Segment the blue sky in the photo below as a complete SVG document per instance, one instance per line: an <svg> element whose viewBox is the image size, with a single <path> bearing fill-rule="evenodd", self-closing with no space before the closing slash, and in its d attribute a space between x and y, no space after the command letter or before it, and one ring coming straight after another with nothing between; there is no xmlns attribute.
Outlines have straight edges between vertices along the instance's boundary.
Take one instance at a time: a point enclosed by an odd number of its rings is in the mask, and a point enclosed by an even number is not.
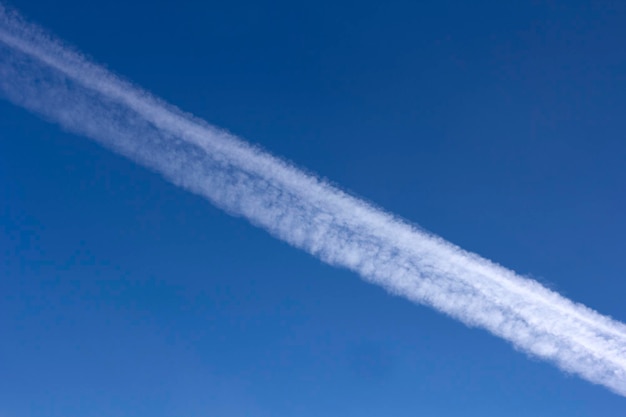
<svg viewBox="0 0 626 417"><path fill-rule="evenodd" d="M151 3L58 1L54 3L13 1L22 13L115 71L179 107L251 141L459 245L536 279L563 295L626 322L623 237L626 230L624 111L626 7L616 2L537 2L505 6L495 2L349 3L334 4L157 2ZM506 342L364 283L353 273L329 267L134 164L2 100L0 110L0 356L0 416L317 416L322 415L555 416L624 416L625 399L516 351Z"/></svg>

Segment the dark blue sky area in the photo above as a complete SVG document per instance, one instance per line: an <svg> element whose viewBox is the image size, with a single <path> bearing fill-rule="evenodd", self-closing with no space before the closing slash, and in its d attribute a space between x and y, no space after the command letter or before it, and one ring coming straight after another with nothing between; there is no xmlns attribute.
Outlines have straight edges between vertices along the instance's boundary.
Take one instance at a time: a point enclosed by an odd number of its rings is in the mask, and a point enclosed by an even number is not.
<svg viewBox="0 0 626 417"><path fill-rule="evenodd" d="M249 140L469 250L535 278L568 297L625 322L626 148L626 3L618 1L434 2L263 2L13 0L12 5L28 17L113 70L177 106ZM0 119L0 417L135 416L317 417L322 416L625 416L625 399L515 351L506 342L364 283L356 275L329 267L120 157L1 100Z"/></svg>

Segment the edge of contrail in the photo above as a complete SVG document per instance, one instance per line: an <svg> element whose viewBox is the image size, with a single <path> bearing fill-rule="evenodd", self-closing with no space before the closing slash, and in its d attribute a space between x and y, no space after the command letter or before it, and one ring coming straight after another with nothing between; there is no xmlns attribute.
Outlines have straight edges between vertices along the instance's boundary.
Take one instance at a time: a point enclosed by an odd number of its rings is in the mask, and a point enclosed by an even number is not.
<svg viewBox="0 0 626 417"><path fill-rule="evenodd" d="M337 187L170 105L97 65L0 4L0 93L9 100L77 134L82 135L158 173L178 186L202 196L231 214L241 216L275 236L317 257L327 263L355 271L366 280L417 303L428 305L471 326L481 327L507 340L520 350L553 363L563 370L606 387L619 395L626 396L626 325L563 297L534 281L458 247L341 190Z"/></svg>

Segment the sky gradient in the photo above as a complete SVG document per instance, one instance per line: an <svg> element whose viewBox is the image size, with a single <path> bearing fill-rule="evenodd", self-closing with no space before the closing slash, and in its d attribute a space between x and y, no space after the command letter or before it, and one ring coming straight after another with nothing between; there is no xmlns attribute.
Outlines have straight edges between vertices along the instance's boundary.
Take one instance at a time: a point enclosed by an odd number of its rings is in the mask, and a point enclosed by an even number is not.
<svg viewBox="0 0 626 417"><path fill-rule="evenodd" d="M133 175L137 170L112 156L104 156L104 152L70 135L63 135L23 114L24 125L36 130L38 125L48 139L42 142L2 141L7 150L7 275L15 275L13 280L8 280L6 293L21 296L6 304L10 314L7 314L7 326L18 333L21 328L27 340L6 344L9 350L23 351L25 347L39 346L45 357L54 358L54 344L50 342L64 334L64 317L79 326L88 322L83 311L100 305L104 311L116 307L128 314L119 314L140 332L151 328L163 332L189 326L190 322L179 315L181 311L167 313L167 308L148 305L166 294L171 296L182 291L189 298L206 292L213 295L202 301L194 299L202 308L212 307L215 311L193 311L188 313L200 322L186 335L147 345L153 349L136 347L139 356L151 351L158 358L167 356L167 349L182 343L191 350L188 355L174 355L178 359L193 357L195 353L201 361L214 365L229 359L236 364L224 370L224 379L217 370L202 372L202 377L214 377L213 382L190 384L196 388L207 383L211 387L200 390L213 398L205 407L226 407L222 412L235 416L237 412L261 415L346 413L347 411L367 415L356 407L360 406L371 413L377 409L367 405L368 400L376 401L383 411L392 404L399 408L393 412L407 415L422 410L454 415L454 401L446 400L437 408L429 405L437 396L427 392L433 388L442 398L466 398L472 404L483 404L483 407L498 407L485 399L489 397L489 390L502 390L502 383L495 383L495 378L476 376L467 370L472 368L469 365L450 366L447 379L436 373L445 370L451 359L444 356L436 358L419 355L433 346L427 334L421 330L431 328L431 337L441 337L441 345L446 344L451 356L457 361L465 354L474 353L466 358L483 372L492 367L484 362L499 351L489 345L496 343L482 332L456 327L457 337L453 332L445 336L446 326L419 307L403 318L412 328L397 334L393 330L400 318L386 309L388 303L397 307L404 305L399 299L371 289L355 290L348 285L363 285L353 277L326 282L325 277L346 273L327 270L301 255L295 255L291 249L278 245L284 253L276 256L264 252L270 243L260 244L259 248L252 250L253 257L270 265L270 270L250 269L255 272L249 278L253 283L244 286L253 304L260 303L268 309L281 305L280 301L264 305L263 291L282 291L296 315L281 310L264 319L263 314L253 314L240 320L239 325L250 329L241 333L242 339L220 344L220 336L225 337L239 326L227 326L223 320L218 324L230 330L209 331L208 322L219 321L220 314L224 314L227 323L238 311L246 311L247 306L237 294L227 289L228 296L236 296L231 306L233 310L221 309L218 294L222 294L218 278L213 279L213 262L207 257L222 251L228 224L242 220L224 218L216 213L216 225L198 224L199 218L206 218L212 211L190 197L183 198L164 197L165 189L174 192L147 173ZM386 78L383 72L395 69L390 60L410 52L393 43L402 44L402 40L391 37L402 27L404 14L394 15L398 20L393 24L387 15L388 29L383 31L389 43L399 49L383 48L378 53L380 60L374 60L371 65L361 68L355 64L353 71L342 75L342 56L323 53L324 33L311 34L314 28L301 25L297 28L288 26L295 20L293 15L284 16L287 29L301 34L300 46L307 47L307 40L318 47L308 59L319 62L318 70L328 64L329 57L335 59L336 71L331 73L348 84L352 80L380 80L376 89L376 84L355 85L363 100L356 99L353 105L334 109L341 117L324 119L324 114L333 113L333 107L325 104L334 101L332 95L339 94L350 98L350 90L341 91L341 82L338 88L316 89L315 81L332 81L332 76L325 79L316 71L309 75L305 70L298 71L299 65L310 70L306 58L287 66L286 59L299 56L289 48L294 37L278 44L274 53L254 50L265 55L255 57L262 62L238 74L233 70L227 77L241 78L240 90L230 91L239 101L248 94L259 99L265 96L270 104L278 98L283 98L285 111L273 116L260 117L266 121L257 127L262 138L253 140L420 224L446 238L525 274L528 271L539 278L541 282L578 301L619 319L623 318L623 309L620 317L620 292L616 277L620 270L617 266L612 271L610 258L614 262L619 256L618 236L620 224L617 214L622 203L619 191L621 159L625 151L618 138L619 126L619 101L609 93L620 80L617 73L612 79L609 70L618 71L619 57L611 53L605 44L614 29L610 24L616 15L583 7L551 10L564 21L558 21L562 26L569 16L574 24L565 38L568 42L575 40L575 35L588 30L584 39L590 43L587 60L595 59L590 67L573 66L585 48L579 44L570 50L572 56L566 55L559 58L564 61L564 69L552 64L563 71L569 69L571 79L568 80L572 88L577 80L577 94L583 96L578 104L585 111L577 115L575 100L562 91L529 90L519 84L531 83L523 65L514 65L519 57L528 53L528 34L514 32L522 45L515 45L512 39L505 39L510 34L503 27L494 28L504 32L481 39L483 28L472 36L461 36L464 32L458 28L457 43L476 41L475 49L464 59L475 66L474 73L466 70L465 75L471 77L466 81L471 90L476 89L478 80L493 67L511 67L523 73L518 80L508 74L493 86L473 91L445 90L455 83L463 84L456 73L435 68L446 63L429 55L427 45L422 48L404 39L407 49L412 44L413 61L408 60L400 73L409 67L420 68L425 66L420 75L404 72L404 81L396 77ZM148 206L157 213L148 235L141 235L141 219L124 225L123 218L127 213L120 209L106 210L106 205L98 204L107 193L92 188L98 180L104 181L107 192L119 193L120 186L115 186L114 173L128 187L126 191L136 197L135 204L145 200L137 200L142 189L153 197L158 196L159 204ZM385 299L380 305L367 302L362 308L378 306L368 314L354 314L352 322L346 324L352 331L371 335L370 337L356 336L344 345L332 338L332 326L320 326L321 334L306 332L313 329L297 320L295 329L291 320L304 317L307 324L313 318L326 314L331 321L347 320L346 310L359 309L352 298L361 292ZM78 328L67 332L76 338L76 345L83 355L71 355L74 361L67 360L58 364L81 375L80 359L82 357L85 364L96 366L94 358L106 359L112 351L97 343L108 340L105 324L93 327L95 347L89 348L87 334ZM521 358L520 369L513 372L507 366L496 366L497 373L515 375L517 372L527 373L526 378L535 377L530 384L515 383L510 395L523 397L525 389L534 389L545 395L548 389L536 386L540 381L563 395L562 388L573 382L554 371L553 377L566 381L556 384L534 367L541 369L545 364L533 364L523 354L511 352ZM195 246L208 265L190 264L178 258L188 256L187 240L168 239L167 235L159 235L167 226L164 223L175 217L168 213L164 200L180 210L181 219L203 242ZM232 124L217 120L202 111L185 106L185 102L167 96L167 85L161 90L149 84L150 75L146 81L114 66L114 62L98 57L101 61L182 107L248 138L255 133L254 123L244 123L240 131L234 117ZM58 239L47 246L38 243L54 223L54 219L38 220L42 216L29 214L28 210L14 208L16 199L26 192L40 191L40 198L47 203L33 204L48 216L58 213ZM108 221L119 225L102 228L109 233L124 233L124 236L89 235L84 224L68 224L89 214L99 219L91 228ZM223 65L239 68L245 52L236 47L242 39L263 43L261 39L245 34L221 45L236 57ZM367 393L361 403L356 402L344 390L345 385L350 385L358 398L374 385L368 384L368 373L378 375L379 384L376 390L391 390L395 395L393 402L389 393L373 396ZM133 350L123 343L125 326L112 326L111 341L122 340L121 345L113 343L113 346L118 346L122 364L124 360L133 363ZM66 168L64 172L75 180L85 181L85 178L94 178L80 187L81 193L69 187L67 178L62 178L63 188L51 183L55 176L46 171L46 165L58 174L60 166ZM285 90L265 91L263 82L258 89L246 89L246 79L253 78L253 69L259 78L286 83ZM267 238L241 225L232 230L240 235L229 237L236 248L246 245L252 240ZM307 280L299 276L314 274L325 286L304 289L305 299L287 290L292 285L303 285ZM80 244L65 241L73 256L47 257L51 249L62 247L61 241L71 239L71 230L75 226ZM51 321L46 327L52 334L46 337L34 327L24 324L41 322L42 308L51 308L61 316L45 315ZM133 236L145 242L129 246L117 256L107 257L107 251L99 252L98 246L106 246L107 241L111 247L123 246ZM70 215L68 197L84 199L91 196L96 202L86 210L80 203L75 208L81 215ZM557 35L546 30L542 41L548 45L552 40L558 48L551 52L567 50L559 41L565 29L561 27ZM453 104L463 103L468 107L463 115L449 109L437 111L437 102L448 100ZM394 336L376 337L367 319L373 313L386 332L391 332ZM515 97L514 92L530 94L536 93L538 101L526 113L525 100L506 100ZM315 307L299 314L298 310L307 305L307 297L311 303L335 294L337 306L314 303ZM267 359L273 366L256 357L264 349L256 345L264 340L278 344L276 349L269 349ZM231 286L243 275L224 266L222 278ZM24 146L23 156L31 159L41 152L35 168L25 166L15 154ZM376 52L375 34L356 31L363 47L372 44ZM402 389L417 385L425 402L416 401L416 396L401 396ZM435 377L411 368L406 355L413 359L417 365L433 367ZM271 269L293 264L303 270L294 274L288 272L272 274ZM354 372L349 384L342 382L342 358ZM160 261L169 264L170 272L165 267L155 268L152 272L136 273L124 269L155 267ZM194 95L194 77L174 76L179 84L190 83L187 94ZM53 164L49 155L74 156L76 162ZM13 116L7 108L7 123L9 128L18 130L20 117ZM231 109L238 109L254 120L255 112L245 108L246 104L232 102ZM165 245L158 260L150 256L141 257L150 253L150 248L159 246L157 241ZM485 397L458 394L457 389L485 390ZM207 55L206 69L216 65L214 61L220 62L209 45ZM317 372L306 372L302 366L311 366L313 361L331 361L326 367L314 366ZM228 100L212 97L209 89L204 92L208 96L200 107L213 100L228 107ZM403 95L400 89L395 91L396 101L393 100L393 89L385 88L396 83L416 95ZM286 90L292 91L298 82L314 81L304 86L290 100ZM138 381L148 377L140 368L126 370ZM442 50L448 49L448 54L455 52L454 43L435 47L436 53L446 55ZM543 114L542 105L550 104L550 92L558 99L550 108L553 113ZM34 181L38 169L47 181L28 187L27 181ZM63 37L74 41L48 22L32 17ZM116 412L121 415L142 413L142 410L122 407ZM111 384L94 376L90 381L95 385L111 389ZM371 9L368 19L380 18L385 23L385 13ZM183 298L171 302L180 308L196 304ZM590 407L609 406L618 413L618 407L604 401L594 403L590 400ZM266 39L270 45L277 38L271 27L264 27L268 31ZM419 114L420 121L402 122L407 113ZM148 323L131 319L133 312L146 314ZM272 337L271 329L264 326L281 322L280 331ZM208 211L206 214L187 215L194 212L193 202ZM256 116L272 113L271 106L260 106ZM437 374L450 385L437 391ZM144 404L149 397L133 396L128 388L124 393ZM401 116L376 110L394 106ZM217 89L229 90L220 81L219 71L215 74ZM475 347L464 347L473 337L482 337ZM163 371L161 375L168 375L167 366L160 367L149 366L149 369ZM500 43L513 44L510 51L499 51ZM310 10L299 11L313 21L316 14ZM235 263L242 263L239 257L246 249L236 249ZM217 409L195 410L189 412L215 414ZM291 66L291 78L281 73L281 68ZM420 105L429 109L433 117L416 110ZM82 49L96 56L94 49L75 42ZM20 133L30 141L37 140L29 131ZM485 47L495 48L485 55L496 55L484 61ZM344 46L346 51L360 51L357 45ZM545 55L544 60L557 59L560 57L555 53ZM76 406L76 402L61 400L61 406ZM59 389L72 393L68 384L60 384ZM236 407L258 407L256 411L239 410ZM132 330L127 343L137 343ZM506 103L519 111L508 114ZM544 74L535 74L539 88ZM299 342L296 337L304 326L304 336ZM266 136L283 136L283 142L275 137L264 142ZM28 338L40 338L40 343L28 343ZM149 388L144 394L154 393L159 400L166 401ZM88 238L98 243L93 247L85 243ZM601 111L597 103L612 104ZM237 372L239 368L251 373L250 377ZM228 396L253 398L234 401ZM318 22L325 31L333 24L323 25L324 21ZM174 408L178 403L175 397L168 404ZM220 353L205 348L208 343L216 350L222 349ZM355 122L361 121L353 133L345 129L354 128ZM11 170L26 169L28 176ZM160 408L166 415L182 411L165 411L162 405ZM116 168L106 165L112 161L121 165ZM594 137L584 133L595 127ZM295 393L285 393L283 387L290 387ZM350 63L358 64L360 57L353 57ZM235 346L248 348L237 354ZM433 31L423 30L430 37L436 37ZM316 373L325 373L330 384ZM419 95L416 87L423 85L424 91ZM514 128L527 124L525 132ZM502 401L501 406L511 406L511 401ZM43 296L41 304L37 304L37 294ZM474 336L456 338L465 332ZM462 411L468 404L456 403ZM351 25L345 21L340 25L342 29ZM367 182L371 181L372 192L368 192ZM435 17L440 10L428 10ZM263 377L271 379L272 383L263 383ZM513 364L508 356L502 363ZM553 271L559 272L561 278L553 277ZM169 87L175 90L178 87L170 81ZM582 23L574 12L582 13ZM24 255L34 250L32 259ZM93 270L79 272L82 266ZM498 392L490 391L492 401ZM67 198L62 198L62 191L67 190ZM412 383L404 378L419 378ZM101 415L105 410L90 410ZM200 328L205 332L205 337L199 336ZM129 36L117 34L123 41ZM551 76L559 80L557 70ZM24 360L33 359L24 352ZM331 44L341 46L341 39ZM172 393L166 386L162 393ZM599 24L596 33L592 23ZM162 75L164 78L172 77L172 73ZM594 297L599 297L600 303L594 303ZM59 351L66 352L62 342ZM143 58L138 56L138 69ZM444 351L440 346L432 352ZM225 387L222 394L216 387ZM537 6L532 15L542 9ZM615 285L607 291L605 285ZM473 408L478 413L486 409ZM543 400L553 399L554 393ZM561 407L568 401L557 402ZM304 95L305 90L310 91L309 97ZM186 200L192 207L183 206ZM302 349L309 353L300 356ZM514 13L516 19L520 18L520 13ZM208 239L214 243L206 247ZM398 402L398 395L406 402ZM607 91L602 91L602 80ZM299 101L300 110L294 110ZM226 397L223 405L217 403ZM533 402L532 405L539 406L541 402ZM174 64L172 61L160 69ZM156 378L159 382L169 378ZM509 246L502 242L513 241ZM411 33L414 38L421 33ZM407 146L396 148L399 143ZM100 166L100 173L93 172ZM578 407L579 412L584 412L584 408ZM328 10L340 14L340 10ZM487 40L493 37L491 46ZM507 415L515 415L513 409ZM35 376L38 368L33 366ZM596 97L587 105L587 100ZM113 376L122 376L112 371ZM182 371L183 377L190 374ZM491 10L495 14L503 11ZM406 107L402 114L401 105ZM128 264L120 263L123 258ZM184 66L184 59L178 60ZM339 361L334 367L332 361ZM233 388L227 381L232 380ZM367 98L378 100L369 102ZM55 300L55 292L60 298ZM117 406L115 401L108 402Z"/></svg>

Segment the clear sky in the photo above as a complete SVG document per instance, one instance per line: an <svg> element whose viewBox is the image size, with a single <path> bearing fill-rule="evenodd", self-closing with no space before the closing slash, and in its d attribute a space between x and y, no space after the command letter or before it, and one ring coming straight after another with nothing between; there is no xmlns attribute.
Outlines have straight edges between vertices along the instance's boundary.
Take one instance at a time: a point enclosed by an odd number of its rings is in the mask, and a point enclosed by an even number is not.
<svg viewBox="0 0 626 417"><path fill-rule="evenodd" d="M560 294L626 322L625 244L626 120L626 4L617 1L473 2L245 2L16 0L11 3L23 14L113 70L176 105L271 151L465 248L536 279ZM0 417L237 416L538 416L626 416L626 399L514 350L508 343L363 282L355 274L330 267L168 183L156 175L82 137L72 135L3 100L0 104Z"/></svg>

